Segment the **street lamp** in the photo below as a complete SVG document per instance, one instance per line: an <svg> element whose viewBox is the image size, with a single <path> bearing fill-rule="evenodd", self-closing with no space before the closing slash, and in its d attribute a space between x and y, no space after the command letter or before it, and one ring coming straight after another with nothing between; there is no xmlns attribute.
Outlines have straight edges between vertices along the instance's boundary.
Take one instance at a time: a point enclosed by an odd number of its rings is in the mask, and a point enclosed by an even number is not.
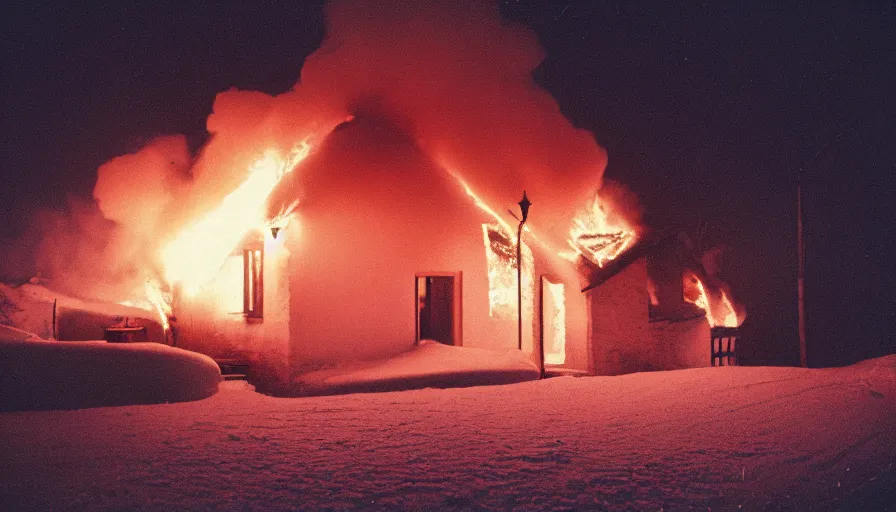
<svg viewBox="0 0 896 512"><path fill-rule="evenodd" d="M518 349L522 351L522 308L521 277L522 271L521 248L521 233L528 216L529 209L531 204L524 190L522 201L518 202L522 215L518 225L516 245L517 274L518 302Z"/></svg>

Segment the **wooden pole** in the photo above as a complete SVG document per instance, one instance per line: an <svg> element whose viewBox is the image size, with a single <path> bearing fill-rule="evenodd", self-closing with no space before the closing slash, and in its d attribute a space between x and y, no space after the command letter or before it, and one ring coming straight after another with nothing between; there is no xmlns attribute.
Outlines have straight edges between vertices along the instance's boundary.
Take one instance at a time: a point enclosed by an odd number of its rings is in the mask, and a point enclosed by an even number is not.
<svg viewBox="0 0 896 512"><path fill-rule="evenodd" d="M522 351L522 317L521 272L522 267L521 254L521 233L524 221L521 221L518 226L517 239L517 259L517 270L518 292L518 349Z"/></svg>
<svg viewBox="0 0 896 512"><path fill-rule="evenodd" d="M56 326L57 320L56 322L57 312L57 299L54 299L53 305L52 318L52 339L55 341L57 338Z"/></svg>
<svg viewBox="0 0 896 512"><path fill-rule="evenodd" d="M797 191L797 226L798 248L798 325L800 347L800 367L807 367L807 356L806 347L807 343L805 309L804 280L804 262L805 258L804 247L803 220L801 193L801 186L798 182Z"/></svg>
<svg viewBox="0 0 896 512"><path fill-rule="evenodd" d="M544 379L546 374L545 363L545 351L544 344L545 340L544 331L544 313L543 308L544 286L545 281L543 275L539 284L539 293L537 301L538 306L539 328L540 368L540 378Z"/></svg>
<svg viewBox="0 0 896 512"><path fill-rule="evenodd" d="M803 224L802 199L801 185L805 168L815 163L822 155L848 131L852 131L856 124L863 119L863 115L857 115L854 119L833 137L824 143L811 158L798 167L797 174L797 226L798 248L798 321L800 348L800 363L801 367L807 367L807 331L805 309L804 276L805 256Z"/></svg>

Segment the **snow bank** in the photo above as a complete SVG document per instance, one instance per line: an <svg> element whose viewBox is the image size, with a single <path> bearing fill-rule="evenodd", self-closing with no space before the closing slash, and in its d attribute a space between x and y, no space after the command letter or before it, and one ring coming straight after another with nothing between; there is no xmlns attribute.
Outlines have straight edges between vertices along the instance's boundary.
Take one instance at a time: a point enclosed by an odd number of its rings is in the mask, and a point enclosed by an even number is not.
<svg viewBox="0 0 896 512"><path fill-rule="evenodd" d="M329 369L311 372L300 375L293 381L294 387L276 394L297 395L311 395L347 393L393 391L431 387L438 388L507 384L539 379L539 370L526 355L517 350L501 351L450 346L429 340L423 340L410 351L387 359L370 362L358 362Z"/></svg>
<svg viewBox="0 0 896 512"><path fill-rule="evenodd" d="M212 359L202 355L154 343L110 344L102 341L84 342L24 341L15 337L16 330L5 328L0 331L0 335L11 340L0 343L0 411L21 410L70 409L99 406L177 402L202 399L214 394L221 379L219 368Z"/></svg>

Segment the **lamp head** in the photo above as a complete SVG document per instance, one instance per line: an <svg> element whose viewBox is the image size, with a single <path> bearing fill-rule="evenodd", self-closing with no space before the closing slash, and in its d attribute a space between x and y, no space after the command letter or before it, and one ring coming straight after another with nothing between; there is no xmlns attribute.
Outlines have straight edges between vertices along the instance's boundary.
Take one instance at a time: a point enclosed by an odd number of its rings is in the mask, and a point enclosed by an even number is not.
<svg viewBox="0 0 896 512"><path fill-rule="evenodd" d="M520 222L525 223L527 219L529 209L532 203L528 199L525 191L524 190L523 198L518 204L522 213L522 218Z"/></svg>

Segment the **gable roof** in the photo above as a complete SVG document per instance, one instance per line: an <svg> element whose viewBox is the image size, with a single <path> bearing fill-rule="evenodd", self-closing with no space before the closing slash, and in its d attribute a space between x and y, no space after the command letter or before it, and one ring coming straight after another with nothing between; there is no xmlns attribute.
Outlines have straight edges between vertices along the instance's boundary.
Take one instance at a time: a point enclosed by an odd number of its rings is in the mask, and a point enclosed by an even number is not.
<svg viewBox="0 0 896 512"><path fill-rule="evenodd" d="M586 258L580 257L580 266L587 275L588 285L581 290L584 293L601 285L639 259L667 251L678 251L686 267L703 274L703 266L692 253L687 235L682 232L671 232L649 233L642 236L636 244L621 255L603 267L598 266Z"/></svg>

